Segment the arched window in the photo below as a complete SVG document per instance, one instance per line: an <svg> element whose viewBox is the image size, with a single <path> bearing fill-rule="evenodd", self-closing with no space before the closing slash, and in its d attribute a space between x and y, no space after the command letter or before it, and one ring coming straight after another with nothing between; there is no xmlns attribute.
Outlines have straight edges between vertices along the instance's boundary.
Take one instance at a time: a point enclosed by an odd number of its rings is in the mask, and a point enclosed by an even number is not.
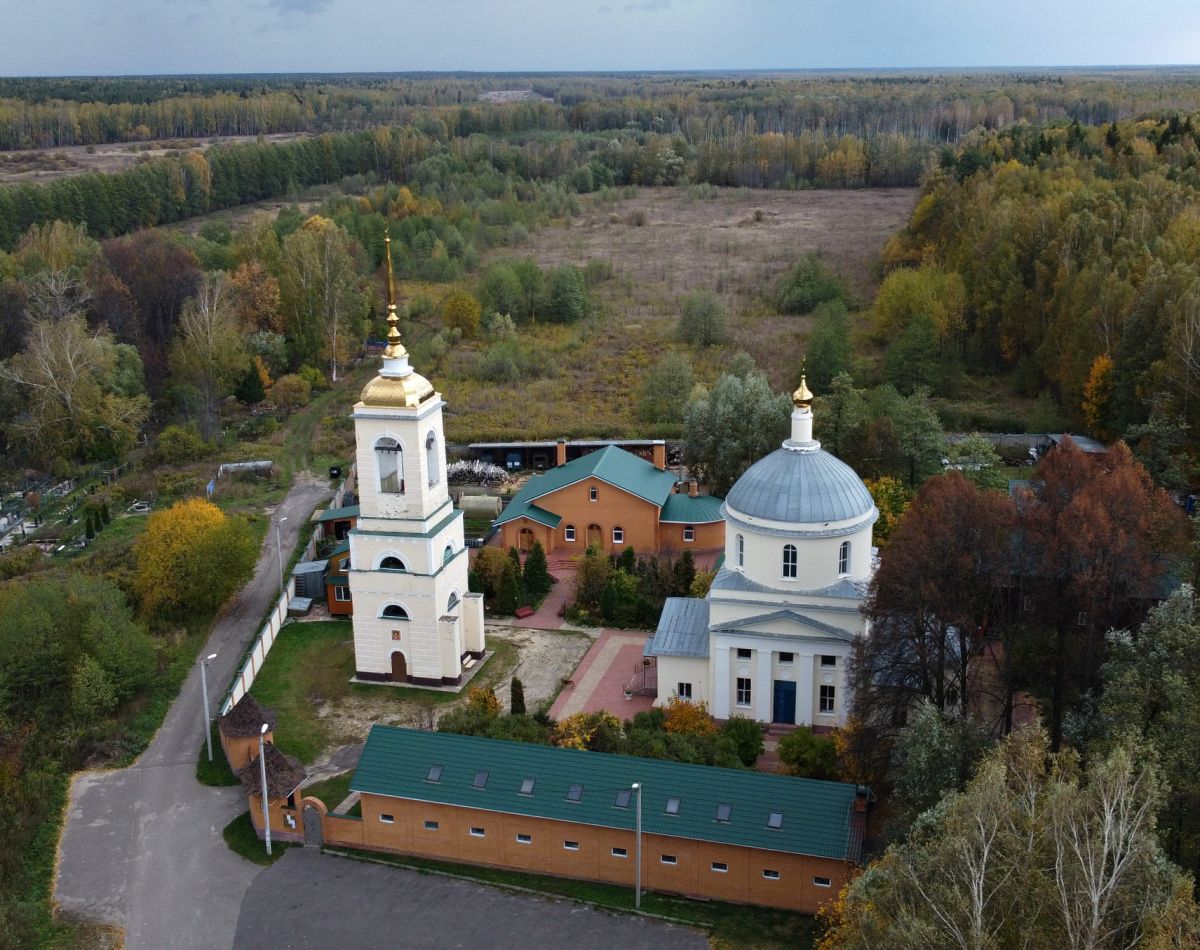
<svg viewBox="0 0 1200 950"><path fill-rule="evenodd" d="M745 547L744 537L740 534L736 536L735 548L736 550L736 565L739 567L744 567Z"/></svg>
<svg viewBox="0 0 1200 950"><path fill-rule="evenodd" d="M443 553L443 564L448 563L454 556L454 551L451 545L447 545Z"/></svg>
<svg viewBox="0 0 1200 950"><path fill-rule="evenodd" d="M447 605L447 612L453 611L459 605L460 601L459 595L455 592L451 592Z"/></svg>
<svg viewBox="0 0 1200 950"><path fill-rule="evenodd" d="M410 619L406 610L401 606L394 604L389 604L383 608L380 616L385 619L406 620Z"/></svg>
<svg viewBox="0 0 1200 950"><path fill-rule="evenodd" d="M569 524L564 527L564 539L568 542L574 542L576 539L576 529L574 525Z"/></svg>
<svg viewBox="0 0 1200 950"><path fill-rule="evenodd" d="M375 444L376 459L379 477L379 489L381 493L404 494L403 461L403 451L398 441L390 437L382 437Z"/></svg>
<svg viewBox="0 0 1200 950"><path fill-rule="evenodd" d="M782 561L783 573L783 578L796 578L798 574L798 552L796 546L791 544L786 544L783 549L783 557Z"/></svg>
<svg viewBox="0 0 1200 950"><path fill-rule="evenodd" d="M612 539L614 544L619 544L624 543L624 531L622 527L614 527L612 530Z"/></svg>
<svg viewBox="0 0 1200 950"><path fill-rule="evenodd" d="M425 445L428 474L428 485L432 487L437 484L439 479L438 464L437 442L436 435L432 431L428 433Z"/></svg>
<svg viewBox="0 0 1200 950"><path fill-rule="evenodd" d="M838 567L838 571L839 575L845 575L849 574L851 544L848 540L842 542L839 550Z"/></svg>
<svg viewBox="0 0 1200 950"><path fill-rule="evenodd" d="M401 559L395 556L387 556L382 559L379 566L380 570L385 570L402 572L406 572L407 568Z"/></svg>

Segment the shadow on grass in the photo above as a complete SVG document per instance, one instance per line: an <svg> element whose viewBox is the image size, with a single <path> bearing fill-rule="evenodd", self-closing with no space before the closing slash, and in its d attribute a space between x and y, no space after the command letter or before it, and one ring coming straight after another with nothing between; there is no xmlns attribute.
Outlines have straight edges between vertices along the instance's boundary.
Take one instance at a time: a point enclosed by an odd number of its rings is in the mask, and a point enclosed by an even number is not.
<svg viewBox="0 0 1200 950"><path fill-rule="evenodd" d="M279 859L285 851L302 845L293 842L272 841L272 853L269 857L265 851L265 842L259 838L247 810L231 821L223 830L223 838L230 849L244 858L258 865L269 866Z"/></svg>
<svg viewBox="0 0 1200 950"><path fill-rule="evenodd" d="M196 769L196 780L202 785L220 787L239 785L239 780L230 767L221 744L217 721L213 721L210 728L213 758L210 763L205 742L200 744Z"/></svg>

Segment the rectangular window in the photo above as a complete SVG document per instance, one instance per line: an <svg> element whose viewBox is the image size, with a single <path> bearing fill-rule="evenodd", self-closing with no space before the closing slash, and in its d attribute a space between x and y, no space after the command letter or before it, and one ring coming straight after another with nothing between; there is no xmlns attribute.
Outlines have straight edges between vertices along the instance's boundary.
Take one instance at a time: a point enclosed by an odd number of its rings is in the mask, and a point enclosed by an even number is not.
<svg viewBox="0 0 1200 950"><path fill-rule="evenodd" d="M568 801L577 803L581 801L583 793L583 786L579 784L574 784L570 786L566 797Z"/></svg>
<svg viewBox="0 0 1200 950"><path fill-rule="evenodd" d="M379 816L379 820L383 823L387 823L389 824L394 823L394 815L381 813Z"/></svg>
<svg viewBox="0 0 1200 950"><path fill-rule="evenodd" d="M680 810L680 799L677 797L672 797L667 800L665 808L666 813L672 815L678 814Z"/></svg>
<svg viewBox="0 0 1200 950"><path fill-rule="evenodd" d="M830 685L820 685L819 708L821 714L830 714L835 712L835 698L836 690L834 686Z"/></svg>
<svg viewBox="0 0 1200 950"><path fill-rule="evenodd" d="M763 869L763 879L774 880L780 880L780 872L777 870Z"/></svg>
<svg viewBox="0 0 1200 950"><path fill-rule="evenodd" d="M739 677L736 681L736 705L743 707L747 707L751 706L752 694L751 679Z"/></svg>
<svg viewBox="0 0 1200 950"><path fill-rule="evenodd" d="M440 782L443 770L443 766L439 764L435 764L429 768L426 779L427 782L436 783Z"/></svg>
<svg viewBox="0 0 1200 950"><path fill-rule="evenodd" d="M823 667L836 667L837 663L837 657L829 655L821 655L820 660L820 665Z"/></svg>
<svg viewBox="0 0 1200 950"><path fill-rule="evenodd" d="M830 877L816 876L813 879L814 886L827 888L832 886Z"/></svg>
<svg viewBox="0 0 1200 950"><path fill-rule="evenodd" d="M676 693L679 698L688 700L692 700L692 684L689 682L681 682L677 684L677 689Z"/></svg>
<svg viewBox="0 0 1200 950"><path fill-rule="evenodd" d="M694 542L694 526L685 526L683 530L683 538L684 542Z"/></svg>
<svg viewBox="0 0 1200 950"><path fill-rule="evenodd" d="M344 586L334 586L334 598L336 602L351 602L351 597L350 592L348 588Z"/></svg>
<svg viewBox="0 0 1200 950"><path fill-rule="evenodd" d="M752 650L747 648L738 648L736 653L737 659L752 659Z"/></svg>
<svg viewBox="0 0 1200 950"><path fill-rule="evenodd" d="M563 845L563 849L570 851L579 851L579 841L564 840Z"/></svg>
<svg viewBox="0 0 1200 950"><path fill-rule="evenodd" d="M424 829L428 831L439 831L439 822L437 821L426 820L424 823Z"/></svg>
<svg viewBox="0 0 1200 950"><path fill-rule="evenodd" d="M727 803L718 803L715 814L716 821L723 823L728 823L731 818L731 804Z"/></svg>
<svg viewBox="0 0 1200 950"><path fill-rule="evenodd" d="M629 807L632 793L631 789L621 789L616 792L614 803L614 807L625 809Z"/></svg>
<svg viewBox="0 0 1200 950"><path fill-rule="evenodd" d="M478 789L482 789L486 788L488 781L489 773L485 771L480 771L475 774L472 784L472 787Z"/></svg>
<svg viewBox="0 0 1200 950"><path fill-rule="evenodd" d="M783 821L783 814L780 812L770 812L768 820L768 828L773 829L778 829L782 827Z"/></svg>
<svg viewBox="0 0 1200 950"><path fill-rule="evenodd" d="M524 844L531 844L532 840L532 836L530 834L516 833L516 839L517 843Z"/></svg>
<svg viewBox="0 0 1200 950"><path fill-rule="evenodd" d="M712 862L711 869L714 872L723 873L727 873L728 869L727 863L723 862Z"/></svg>
<svg viewBox="0 0 1200 950"><path fill-rule="evenodd" d="M522 780L519 791L519 794L528 796L533 794L535 784L535 780L532 778L526 778Z"/></svg>
<svg viewBox="0 0 1200 950"><path fill-rule="evenodd" d="M794 660L794 653L790 652L780 652L779 657L779 663L792 663Z"/></svg>
<svg viewBox="0 0 1200 950"><path fill-rule="evenodd" d="M589 500L595 503L598 499L598 489L595 487L591 487L589 490Z"/></svg>
<svg viewBox="0 0 1200 950"><path fill-rule="evenodd" d="M568 542L574 542L576 539L576 530L574 526L567 526L565 529L565 540Z"/></svg>
<svg viewBox="0 0 1200 950"><path fill-rule="evenodd" d="M782 574L785 579L795 579L798 575L798 550L795 545L788 544L784 546L783 553Z"/></svg>
<svg viewBox="0 0 1200 950"><path fill-rule="evenodd" d="M611 852L612 856L620 858L625 858L628 856L628 852L626 848L616 847L612 847Z"/></svg>
<svg viewBox="0 0 1200 950"><path fill-rule="evenodd" d="M612 533L613 544L619 544L624 542L624 535L623 528L619 527L614 527Z"/></svg>
<svg viewBox="0 0 1200 950"><path fill-rule="evenodd" d="M483 827L471 826L469 833L470 835L476 837L485 837L485 830Z"/></svg>
<svg viewBox="0 0 1200 950"><path fill-rule="evenodd" d="M661 863L667 865L677 865L677 857L673 855L662 854L660 858Z"/></svg>

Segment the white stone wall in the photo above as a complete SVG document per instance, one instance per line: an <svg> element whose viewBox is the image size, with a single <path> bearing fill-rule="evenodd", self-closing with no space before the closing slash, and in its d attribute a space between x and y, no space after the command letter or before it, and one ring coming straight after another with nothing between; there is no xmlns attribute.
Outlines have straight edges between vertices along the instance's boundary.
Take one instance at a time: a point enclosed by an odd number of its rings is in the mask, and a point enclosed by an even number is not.
<svg viewBox="0 0 1200 950"><path fill-rule="evenodd" d="M718 719L740 714L767 724L773 720L774 680L793 681L797 684L795 717L797 724L835 726L845 724L845 673L850 644L820 641L807 643L801 637L786 642L774 637L759 637L743 634L713 634L710 643L712 682L711 711ZM822 715L819 710L819 687L822 683L835 686L835 712ZM752 681L750 706L738 706L737 701L737 680L744 677ZM821 667L821 655L836 657L835 667ZM780 653L793 653L793 660L786 664L780 658ZM750 651L749 657L738 657L738 649Z"/></svg>
<svg viewBox="0 0 1200 950"><path fill-rule="evenodd" d="M829 537L799 537L755 532L752 528L726 522L726 566L731 569L739 569L750 579L758 583L781 589L815 589L832 585L844 576L854 580L865 580L870 577L872 560L872 525L867 523L848 534ZM797 547L797 577L793 579L783 577L783 550L786 543ZM845 576L838 573L841 544L846 541L851 543L849 570ZM744 539L744 563L739 567L737 553L737 537L739 533ZM829 524L829 531L843 528L856 522L837 522ZM785 529L787 525L762 522L762 526Z"/></svg>
<svg viewBox="0 0 1200 950"><path fill-rule="evenodd" d="M676 694L679 683L692 683L692 701L710 703L708 661L703 658L679 657L657 657L657 693L655 704L664 707L671 697Z"/></svg>
<svg viewBox="0 0 1200 950"><path fill-rule="evenodd" d="M410 410L394 409L375 409L358 404L354 410L357 447L356 452L360 505L362 518L421 519L444 504L449 497L445 473L446 466L442 416L443 401L435 396L429 405ZM384 436L395 439L401 445L405 493L401 494L381 493L375 443ZM430 486L430 472L425 445L431 431L437 441L435 482Z"/></svg>

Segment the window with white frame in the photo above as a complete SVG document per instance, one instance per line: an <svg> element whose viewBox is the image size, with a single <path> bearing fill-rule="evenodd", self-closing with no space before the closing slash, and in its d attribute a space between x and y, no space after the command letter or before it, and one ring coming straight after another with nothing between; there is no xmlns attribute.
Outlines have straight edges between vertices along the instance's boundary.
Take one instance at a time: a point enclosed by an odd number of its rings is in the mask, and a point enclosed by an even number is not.
<svg viewBox="0 0 1200 950"><path fill-rule="evenodd" d="M375 450L379 481L379 489L381 493L398 494L404 494L403 461L403 451L396 439L389 437L382 437L375 444Z"/></svg>
<svg viewBox="0 0 1200 950"><path fill-rule="evenodd" d="M838 573L843 576L849 573L851 545L849 540L842 542L839 549L838 566Z"/></svg>
<svg viewBox="0 0 1200 950"><path fill-rule="evenodd" d="M564 840L563 845L564 850L573 851L578 851L580 847L578 841L568 840Z"/></svg>
<svg viewBox="0 0 1200 950"><path fill-rule="evenodd" d="M751 678L738 677L736 681L736 705L743 707L747 707L751 706L752 692Z"/></svg>
<svg viewBox="0 0 1200 950"><path fill-rule="evenodd" d="M566 542L574 542L576 539L576 529L574 525L567 525L564 530L564 537Z"/></svg>
<svg viewBox="0 0 1200 950"><path fill-rule="evenodd" d="M516 842L522 844L531 844L532 840L531 834L523 833L516 833Z"/></svg>
<svg viewBox="0 0 1200 950"><path fill-rule="evenodd" d="M627 858L628 854L627 848L621 847L612 847L611 851L612 857Z"/></svg>
<svg viewBox="0 0 1200 950"><path fill-rule="evenodd" d="M598 487L589 487L589 499L592 503L598 501Z"/></svg>
<svg viewBox="0 0 1200 950"><path fill-rule="evenodd" d="M683 530L683 538L684 542L694 542L694 526L685 526Z"/></svg>
<svg viewBox="0 0 1200 950"><path fill-rule="evenodd" d="M380 822L390 824L394 823L394 817L392 814L380 813L379 818Z"/></svg>
<svg viewBox="0 0 1200 950"><path fill-rule="evenodd" d="M348 588L343 586L334 586L334 600L337 602L351 602L351 597L350 592Z"/></svg>
<svg viewBox="0 0 1200 950"><path fill-rule="evenodd" d="M783 547L782 566L782 575L784 578L793 579L798 576L798 551L796 545L788 544Z"/></svg>
<svg viewBox="0 0 1200 950"><path fill-rule="evenodd" d="M624 543L624 532L622 527L614 527L612 530L612 539L614 544L619 544Z"/></svg>
<svg viewBox="0 0 1200 950"><path fill-rule="evenodd" d="M745 550L745 544L744 537L740 534L736 536L735 548L736 564L739 568L744 566Z"/></svg>
<svg viewBox="0 0 1200 950"><path fill-rule="evenodd" d="M688 682L679 682L677 685L676 695L681 699L690 700L692 699L692 683Z"/></svg>
<svg viewBox="0 0 1200 950"><path fill-rule="evenodd" d="M677 865L677 856L673 855L663 854L660 857L660 862L665 865Z"/></svg>
<svg viewBox="0 0 1200 950"><path fill-rule="evenodd" d="M711 867L711 871L719 873L728 873L728 866L726 862L712 862Z"/></svg>
<svg viewBox="0 0 1200 950"><path fill-rule="evenodd" d="M485 828L478 826L471 826L469 832L470 836L477 837L485 837Z"/></svg>
<svg viewBox="0 0 1200 950"><path fill-rule="evenodd" d="M832 685L821 685L819 692L819 711L823 714L835 713L836 692L836 688Z"/></svg>
<svg viewBox="0 0 1200 950"><path fill-rule="evenodd" d="M831 880L829 877L819 876L813 876L813 882L814 886L827 888L831 886Z"/></svg>
<svg viewBox="0 0 1200 950"><path fill-rule="evenodd" d="M382 609L381 617L386 619L401 620L409 620L409 615L404 607L394 604L389 604Z"/></svg>

